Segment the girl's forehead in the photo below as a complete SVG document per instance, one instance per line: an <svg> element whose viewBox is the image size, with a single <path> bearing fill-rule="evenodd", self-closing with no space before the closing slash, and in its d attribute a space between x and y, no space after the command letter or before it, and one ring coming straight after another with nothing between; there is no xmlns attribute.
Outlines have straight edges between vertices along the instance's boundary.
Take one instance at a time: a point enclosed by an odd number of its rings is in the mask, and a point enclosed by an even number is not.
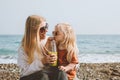
<svg viewBox="0 0 120 80"><path fill-rule="evenodd" d="M61 32L61 30L57 28L57 29L54 30L57 32Z"/></svg>
<svg viewBox="0 0 120 80"><path fill-rule="evenodd" d="M60 32L61 28L59 27L55 27L55 30L59 30Z"/></svg>
<svg viewBox="0 0 120 80"><path fill-rule="evenodd" d="M58 30L58 27L55 27L55 30Z"/></svg>

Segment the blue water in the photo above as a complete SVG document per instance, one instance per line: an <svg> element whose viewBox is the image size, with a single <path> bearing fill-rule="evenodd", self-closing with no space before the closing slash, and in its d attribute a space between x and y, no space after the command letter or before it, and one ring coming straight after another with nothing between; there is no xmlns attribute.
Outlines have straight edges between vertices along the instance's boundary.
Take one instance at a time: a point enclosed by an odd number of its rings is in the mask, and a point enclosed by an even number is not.
<svg viewBox="0 0 120 80"><path fill-rule="evenodd" d="M114 53L120 54L120 35L77 35L77 44L81 55L82 54L116 54ZM22 39L22 35L0 35L0 55L16 55L17 53L18 48L19 48L20 43Z"/></svg>
<svg viewBox="0 0 120 80"><path fill-rule="evenodd" d="M95 54L93 53L98 54L120 54L120 35L78 35L77 37L77 41L78 47L80 51L80 53L87 54L87 53L90 54Z"/></svg>
<svg viewBox="0 0 120 80"><path fill-rule="evenodd" d="M19 47L22 37L22 35L0 35L0 55L13 55L17 54L17 51Z"/></svg>

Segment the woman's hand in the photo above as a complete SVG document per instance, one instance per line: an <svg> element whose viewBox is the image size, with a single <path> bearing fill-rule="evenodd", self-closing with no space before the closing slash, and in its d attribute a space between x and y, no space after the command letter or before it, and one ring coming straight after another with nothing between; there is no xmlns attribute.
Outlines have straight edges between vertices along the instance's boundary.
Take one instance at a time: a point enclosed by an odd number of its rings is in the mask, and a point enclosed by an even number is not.
<svg viewBox="0 0 120 80"><path fill-rule="evenodd" d="M53 54L49 54L50 56L50 64L56 63L55 62L57 59L57 55Z"/></svg>
<svg viewBox="0 0 120 80"><path fill-rule="evenodd" d="M50 54L46 56L42 59L43 64L51 64L55 63L56 59L57 61L57 56L53 54Z"/></svg>

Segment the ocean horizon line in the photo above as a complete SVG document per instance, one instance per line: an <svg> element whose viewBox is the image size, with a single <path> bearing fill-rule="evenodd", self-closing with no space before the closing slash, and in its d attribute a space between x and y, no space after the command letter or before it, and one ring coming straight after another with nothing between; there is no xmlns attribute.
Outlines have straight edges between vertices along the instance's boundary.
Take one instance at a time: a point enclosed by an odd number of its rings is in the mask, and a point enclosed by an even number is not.
<svg viewBox="0 0 120 80"><path fill-rule="evenodd" d="M120 36L120 34L76 34L77 35L83 35L87 36L85 35L94 36L95 35L95 36L99 35L97 36L112 36L116 35ZM0 36L23 36L25 34L0 34ZM46 35L50 35L52 34L48 34Z"/></svg>

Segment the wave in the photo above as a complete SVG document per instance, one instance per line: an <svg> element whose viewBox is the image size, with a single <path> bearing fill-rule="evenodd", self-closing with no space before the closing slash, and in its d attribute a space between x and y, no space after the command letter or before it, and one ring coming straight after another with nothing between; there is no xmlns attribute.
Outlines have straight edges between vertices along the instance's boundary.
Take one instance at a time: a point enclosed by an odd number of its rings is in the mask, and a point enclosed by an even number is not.
<svg viewBox="0 0 120 80"><path fill-rule="evenodd" d="M107 63L120 62L120 54L81 54L79 55L78 56L79 62L82 63ZM0 64L3 63L17 63L17 55L15 56L8 55L6 56L0 56Z"/></svg>
<svg viewBox="0 0 120 80"><path fill-rule="evenodd" d="M79 56L79 61L82 63L107 63L120 62L120 54L82 54L80 55Z"/></svg>
<svg viewBox="0 0 120 80"><path fill-rule="evenodd" d="M16 59L17 57L17 55L0 55L0 58L3 59Z"/></svg>
<svg viewBox="0 0 120 80"><path fill-rule="evenodd" d="M6 48L8 49L4 48L1 48L0 51L0 55L1 55L14 54L18 52L14 50L13 50Z"/></svg>
<svg viewBox="0 0 120 80"><path fill-rule="evenodd" d="M5 63L17 63L17 55L0 55L0 64Z"/></svg>
<svg viewBox="0 0 120 80"><path fill-rule="evenodd" d="M15 41L17 42L13 42L19 44L20 44L20 41Z"/></svg>

